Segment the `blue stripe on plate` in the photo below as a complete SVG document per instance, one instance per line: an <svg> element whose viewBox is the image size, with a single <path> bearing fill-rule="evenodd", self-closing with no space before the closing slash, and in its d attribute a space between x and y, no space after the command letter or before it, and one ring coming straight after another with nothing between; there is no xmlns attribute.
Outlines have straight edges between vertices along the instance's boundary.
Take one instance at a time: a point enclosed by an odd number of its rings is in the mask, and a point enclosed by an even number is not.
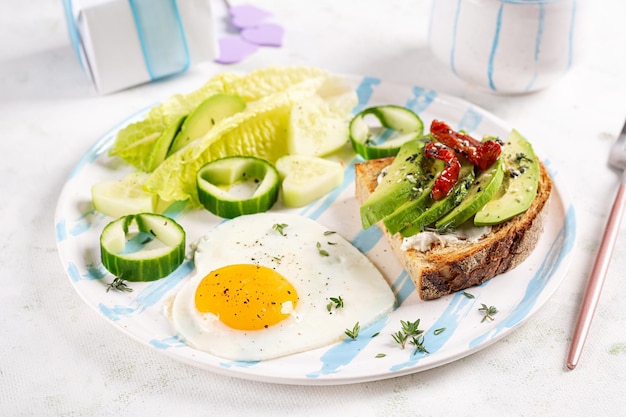
<svg viewBox="0 0 626 417"><path fill-rule="evenodd" d="M405 270L403 270L396 279L391 287L393 292L396 294L397 306L398 307L404 303L413 293L415 293L416 288L413 281Z"/></svg>
<svg viewBox="0 0 626 417"><path fill-rule="evenodd" d="M507 317L499 322L497 326L486 333L474 339L469 343L469 347L473 348L480 345L487 339L492 339L498 334L507 329L515 326L522 322L530 313L537 301L539 296L553 275L558 269L565 256L573 249L575 238L576 223L575 220L575 211L573 205L569 205L563 226L559 231L540 267L528 284L524 297L521 300Z"/></svg>
<svg viewBox="0 0 626 417"><path fill-rule="evenodd" d="M482 121L483 115L477 111L474 107L469 107L463 115L458 125L457 130L463 130L469 132L476 130Z"/></svg>
<svg viewBox="0 0 626 417"><path fill-rule="evenodd" d="M61 242L64 241L67 237L66 222L66 218L62 218L56 223L55 227L56 237L57 242Z"/></svg>
<svg viewBox="0 0 626 417"><path fill-rule="evenodd" d="M166 337L168 338L158 339L152 339L148 342L151 346L157 349L164 350L172 348L176 348L187 347L186 343L177 336Z"/></svg>
<svg viewBox="0 0 626 417"><path fill-rule="evenodd" d="M100 263L97 267L92 264L88 263L86 266L86 271L82 274L75 263L69 262L67 268L67 272L72 282L77 282L87 280L98 280L104 278L108 273Z"/></svg>
<svg viewBox="0 0 626 417"><path fill-rule="evenodd" d="M347 339L329 348L320 358L322 365L319 370L306 374L306 378L316 378L325 375L336 373L343 367L349 364L373 339L387 324L388 316L384 316L375 322L359 331L359 335L355 340Z"/></svg>
<svg viewBox="0 0 626 417"><path fill-rule="evenodd" d="M413 96L406 101L405 106L414 112L418 114L427 109L430 105L437 97L437 92L433 90L427 90L423 88L418 86L413 86L412 91Z"/></svg>
<svg viewBox="0 0 626 417"><path fill-rule="evenodd" d="M194 261L186 260L182 265L166 278L150 282L139 292L138 296L131 301L130 307L117 305L113 306L108 306L103 303L99 303L99 309L104 316L113 321L119 320L127 316L135 316L141 313L161 300L164 296L167 293L182 281L186 277L192 273L194 269Z"/></svg>
<svg viewBox="0 0 626 417"><path fill-rule="evenodd" d="M424 344L430 355L441 349L445 344L454 334L460 323L472 309L474 300L467 297L461 292L457 292L452 297L450 302L444 311L428 330L424 332ZM407 345L407 351L408 359L404 362L391 366L389 371L394 372L408 367L412 367L427 355L423 352L415 352L415 349L409 350ZM445 328L445 331L435 336L434 330Z"/></svg>
<svg viewBox="0 0 626 417"><path fill-rule="evenodd" d="M379 85L381 82L380 78L372 77L364 77L361 81L359 85L356 89L357 99L358 97L358 102L353 111L354 115L355 114L362 111L369 102L373 94L374 86Z"/></svg>

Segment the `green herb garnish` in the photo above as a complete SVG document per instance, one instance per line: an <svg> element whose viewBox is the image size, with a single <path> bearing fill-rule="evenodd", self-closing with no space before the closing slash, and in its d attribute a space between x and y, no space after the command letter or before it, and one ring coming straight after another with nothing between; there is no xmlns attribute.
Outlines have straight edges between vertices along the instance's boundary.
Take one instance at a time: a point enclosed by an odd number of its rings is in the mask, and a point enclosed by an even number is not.
<svg viewBox="0 0 626 417"><path fill-rule="evenodd" d="M515 161L519 163L522 161L533 162L533 160L531 159L523 153L516 153L515 157Z"/></svg>
<svg viewBox="0 0 626 417"><path fill-rule="evenodd" d="M327 309L330 313L331 312L333 308L336 309L343 308L344 306L344 301L341 296L337 297L329 297L330 301L327 305Z"/></svg>
<svg viewBox="0 0 626 417"><path fill-rule="evenodd" d="M279 223L273 225L273 229L278 231L282 236L284 236L286 235L284 231L284 230L288 225L283 223L279 224Z"/></svg>
<svg viewBox="0 0 626 417"><path fill-rule="evenodd" d="M411 337L418 336L424 332L418 328L420 323L420 318L414 322L408 321L400 321L402 329L396 333L392 334L392 338L404 349L406 345L407 340Z"/></svg>
<svg viewBox="0 0 626 417"><path fill-rule="evenodd" d="M484 315L481 321L481 323L487 320L488 319L491 321L495 320L494 319L493 315L494 315L499 312L495 306L487 306L484 302L478 310L484 313Z"/></svg>
<svg viewBox="0 0 626 417"><path fill-rule="evenodd" d="M321 248L321 243L319 242L317 242L316 246L320 255L323 256L329 256L329 253L325 250Z"/></svg>
<svg viewBox="0 0 626 417"><path fill-rule="evenodd" d="M435 330L434 330L433 334L436 335L438 335L445 331L445 327L441 328L439 328Z"/></svg>
<svg viewBox="0 0 626 417"><path fill-rule="evenodd" d="M119 276L114 279L111 283L107 285L106 293L107 291L107 293L112 289L123 292L132 292L133 290L132 288L128 287L121 275Z"/></svg>
<svg viewBox="0 0 626 417"><path fill-rule="evenodd" d="M404 333L410 336L417 335L418 335L424 332L423 331L418 329L420 323L420 319L419 319L414 322L406 321L406 322L401 320L402 330Z"/></svg>
<svg viewBox="0 0 626 417"><path fill-rule="evenodd" d="M470 299L474 299L476 297L473 294L463 291L463 295L468 298Z"/></svg>
<svg viewBox="0 0 626 417"><path fill-rule="evenodd" d="M405 347L406 342L408 338L408 336L406 334L401 331L396 332L398 333L392 334L392 337L401 347L403 350Z"/></svg>
<svg viewBox="0 0 626 417"><path fill-rule="evenodd" d="M424 347L423 342L424 342L424 338L422 335L421 337L413 336L409 342L411 345L415 346L415 349L414 354L421 352L427 354L429 354L428 350Z"/></svg>
<svg viewBox="0 0 626 417"><path fill-rule="evenodd" d="M360 330L360 326L359 322L356 322L356 323L352 330L348 329L345 330L345 334L353 340L357 340L356 339L358 336Z"/></svg>

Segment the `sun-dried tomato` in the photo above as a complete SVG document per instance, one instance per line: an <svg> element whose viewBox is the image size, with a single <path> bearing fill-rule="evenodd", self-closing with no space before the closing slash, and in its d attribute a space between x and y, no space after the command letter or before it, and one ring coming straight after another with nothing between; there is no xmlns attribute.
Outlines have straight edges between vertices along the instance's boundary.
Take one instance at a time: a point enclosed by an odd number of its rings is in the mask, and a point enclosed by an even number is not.
<svg viewBox="0 0 626 417"><path fill-rule="evenodd" d="M454 131L445 123L437 120L433 120L430 129L431 133L435 139L453 149L456 153L461 155L468 159L471 163L483 171L489 168L498 158L501 152L501 146L496 142L492 140L481 142L464 133Z"/></svg>
<svg viewBox="0 0 626 417"><path fill-rule="evenodd" d="M425 156L435 158L444 161L445 165L444 169L435 180L433 187L431 191L431 196L433 200L437 201L448 195L450 191L458 181L461 165L454 151L444 144L436 142L430 142L424 146L424 152Z"/></svg>

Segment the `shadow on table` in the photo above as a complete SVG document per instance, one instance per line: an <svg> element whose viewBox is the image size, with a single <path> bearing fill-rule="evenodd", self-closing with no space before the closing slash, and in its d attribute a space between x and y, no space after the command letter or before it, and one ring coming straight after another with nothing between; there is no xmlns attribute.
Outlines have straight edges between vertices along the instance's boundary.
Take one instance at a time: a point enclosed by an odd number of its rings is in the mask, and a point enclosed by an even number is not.
<svg viewBox="0 0 626 417"><path fill-rule="evenodd" d="M0 101L6 102L29 99L42 100L69 99L97 94L91 85L87 76L83 71L71 47L67 45L5 60L0 63Z"/></svg>

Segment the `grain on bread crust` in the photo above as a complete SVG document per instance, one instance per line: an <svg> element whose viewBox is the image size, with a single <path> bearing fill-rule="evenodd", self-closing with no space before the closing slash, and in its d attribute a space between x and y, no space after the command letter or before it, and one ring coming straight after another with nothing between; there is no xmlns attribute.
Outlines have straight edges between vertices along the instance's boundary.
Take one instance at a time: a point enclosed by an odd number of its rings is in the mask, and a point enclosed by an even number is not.
<svg viewBox="0 0 626 417"><path fill-rule="evenodd" d="M540 162L540 177L537 196L527 211L500 225L493 226L490 233L473 244L456 244L444 247L436 246L425 252L413 249L405 250L401 249L403 238L399 233L391 235L380 221L377 225L383 232L397 257L414 282L419 296L424 300L432 300L482 283L517 266L528 257L536 245L543 231L543 224L547 215L552 186L552 182L544 165ZM355 190L357 198L362 205L378 185L378 177L382 170L393 161L393 157L359 162L355 167Z"/></svg>

